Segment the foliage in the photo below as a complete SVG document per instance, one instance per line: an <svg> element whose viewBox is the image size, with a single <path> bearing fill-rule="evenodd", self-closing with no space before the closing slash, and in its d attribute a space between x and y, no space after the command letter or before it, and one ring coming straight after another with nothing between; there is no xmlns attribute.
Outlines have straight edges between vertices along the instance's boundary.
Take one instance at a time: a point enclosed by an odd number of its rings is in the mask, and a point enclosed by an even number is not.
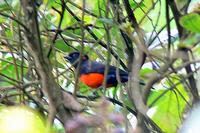
<svg viewBox="0 0 200 133"><path fill-rule="evenodd" d="M55 127L56 131L61 132L65 130L69 132L80 132L85 129L88 132L118 132L133 131L138 132L147 129L151 131L172 133L177 131L181 127L183 120L183 116L196 104L199 99L198 91L199 85L199 65L200 49L199 45L200 39L200 14L199 10L200 6L195 0L189 2L185 1L145 0L140 1L128 0L48 0L35 0L31 7L24 8L24 4L26 0L5 0L0 2L0 108L22 104L31 107L39 112ZM91 60L95 60L116 66L129 72L132 77L130 81L126 84L120 84L115 88L104 89L102 88L94 90L78 82L78 89L75 89L76 83L76 70L62 57L73 51L80 51L89 56ZM56 101L57 97L61 98L58 92L70 94L63 98L65 108L74 113L74 117L71 117L69 121L63 121L57 105L50 103ZM52 73L50 80L55 81L50 86L55 87L53 91L48 92L49 88L44 87L44 75L41 75L41 71L47 74ZM31 41L41 40L41 44L42 52L37 49L35 53L42 56L38 58L43 63L41 68L37 63L37 57L31 48L38 46L38 44L29 45ZM27 17L26 10L37 12L35 19L37 30L29 25L33 20L31 15ZM136 127L130 125L134 123L127 116L134 115L143 122ZM141 116L137 113L143 113L138 106L137 102L142 106L148 107L146 114ZM141 66L135 75L131 75L134 64ZM53 114L52 107L56 108L55 118L50 116ZM137 98L132 95L131 91L139 93ZM144 84L139 87L139 92L137 90L137 85L141 82ZM79 104L85 109L79 109ZM142 102L138 101L142 96ZM70 101L66 102L68 98ZM70 97L72 95L76 97Z"/></svg>

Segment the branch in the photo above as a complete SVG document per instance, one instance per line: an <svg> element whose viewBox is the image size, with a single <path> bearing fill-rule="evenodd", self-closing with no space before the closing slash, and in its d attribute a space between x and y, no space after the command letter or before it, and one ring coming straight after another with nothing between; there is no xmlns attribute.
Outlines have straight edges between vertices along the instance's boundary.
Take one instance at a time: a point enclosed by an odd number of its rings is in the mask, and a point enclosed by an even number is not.
<svg viewBox="0 0 200 133"><path fill-rule="evenodd" d="M187 36L188 36L188 35L182 26L180 25L179 20L181 16L181 14L176 5L175 1L174 0L170 0L172 1L169 1L169 4L170 6L175 19L176 24L179 34L179 38L182 39ZM193 98L193 103L195 103L199 101L200 100L197 87L196 85L196 81L195 80L194 75L192 75L188 78L190 85L191 90L190 88L190 90L192 94L194 99ZM187 57L186 59L183 59L183 62L189 61L189 56L188 51L190 51L186 48L181 48L177 49L185 53ZM187 74L192 73L192 70L191 65L189 65L185 67Z"/></svg>
<svg viewBox="0 0 200 133"><path fill-rule="evenodd" d="M1 12L0 11L0 15L6 17L6 18L10 18L12 20L16 22L21 26L28 32L29 30L23 23L13 17L8 15Z"/></svg>
<svg viewBox="0 0 200 133"><path fill-rule="evenodd" d="M108 49L108 46L95 35L92 30L88 27L86 27L86 29L93 38L100 44L103 48ZM126 70L127 70L127 68L125 64L123 62L118 56L111 48L110 50L111 54L115 57L116 60L119 60L121 66ZM81 19L78 18L70 8L66 5L66 7L65 7L67 11L71 14L74 19L76 19L76 21L81 22Z"/></svg>
<svg viewBox="0 0 200 133"><path fill-rule="evenodd" d="M31 0L21 0L21 2L25 16L25 22L29 28L30 32L28 33L26 32L24 37L27 47L27 51L32 55L37 69L36 69L41 79L42 90L44 94L48 97L49 103L49 110L50 116L53 115L54 117L54 110L55 110L64 125L68 120L72 118L72 115L69 109L65 109L63 102L63 96L61 91L59 85L55 82L54 77L51 71L51 65L47 57L43 54L40 36L39 25L38 25L36 8L34 6L34 2ZM49 123L53 124L53 117Z"/></svg>
<svg viewBox="0 0 200 133"><path fill-rule="evenodd" d="M62 3L62 7L61 12L56 9L57 8L51 7L60 14L60 18L57 30L56 31L55 35L52 41L52 45L50 45L50 48L48 52L47 57L49 58L53 48L54 48L55 43L57 38L60 33L60 29L64 15L65 4L63 0Z"/></svg>

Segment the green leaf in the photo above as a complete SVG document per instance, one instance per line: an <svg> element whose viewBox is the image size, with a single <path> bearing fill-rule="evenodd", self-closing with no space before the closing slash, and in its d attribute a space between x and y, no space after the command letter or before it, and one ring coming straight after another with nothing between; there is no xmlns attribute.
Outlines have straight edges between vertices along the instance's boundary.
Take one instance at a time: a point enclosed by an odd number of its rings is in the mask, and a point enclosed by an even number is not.
<svg viewBox="0 0 200 133"><path fill-rule="evenodd" d="M13 63L12 65L13 61L13 58L12 57L9 57L4 59L6 61L0 61L0 72L5 75L15 80L17 80L16 69L17 67L18 74L20 74L22 69L20 65L21 63L21 61L16 59L16 63L17 65L16 67ZM12 84L8 83L10 82L13 83L15 82L11 80L2 76L1 75L1 79L4 81L0 82L0 86L8 86ZM27 68L23 68L24 75L27 71ZM26 66L25 63L24 66ZM10 81L8 82L5 81Z"/></svg>
<svg viewBox="0 0 200 133"><path fill-rule="evenodd" d="M91 91L90 88L81 82L80 83L80 90L79 90L81 94L87 94Z"/></svg>
<svg viewBox="0 0 200 133"><path fill-rule="evenodd" d="M177 129L181 123L182 116L186 105L186 101L184 99L183 101L182 95L188 102L189 97L182 84L180 84L176 86L176 89L172 90L163 89L161 90L156 90L152 91L150 96L148 100L148 105L149 105L153 102L154 102L153 106L150 110L154 113L148 114L161 129L166 133L175 133ZM177 80L173 80L174 84L175 84L179 81ZM167 86L168 86L167 83L163 83ZM161 97L158 99L156 98ZM181 96L180 94L181 92ZM156 103L155 101L156 99Z"/></svg>
<svg viewBox="0 0 200 133"><path fill-rule="evenodd" d="M0 24L4 23L4 22L7 20L1 17L0 18Z"/></svg>
<svg viewBox="0 0 200 133"><path fill-rule="evenodd" d="M86 24L90 24L92 23L97 19L89 15L85 15L84 18L85 25Z"/></svg>
<svg viewBox="0 0 200 133"><path fill-rule="evenodd" d="M70 49L69 45L68 47L67 44L64 44L66 43L62 40L57 40L55 46L56 48L64 52L68 52Z"/></svg>
<svg viewBox="0 0 200 133"><path fill-rule="evenodd" d="M149 68L143 68L145 69L141 69L140 73L141 77L145 77L149 74L151 74L156 71Z"/></svg>
<svg viewBox="0 0 200 133"><path fill-rule="evenodd" d="M192 13L187 15L186 15L182 17L181 16L180 23L180 24L186 29L190 31L200 33L200 26L199 28L200 22L200 15L199 15L196 13Z"/></svg>
<svg viewBox="0 0 200 133"><path fill-rule="evenodd" d="M98 21L108 24L113 24L113 20L112 19L104 18L99 18Z"/></svg>
<svg viewBox="0 0 200 133"><path fill-rule="evenodd" d="M132 9L134 9L139 6L142 8L145 7L144 1L138 2L132 0L128 1L130 2L130 5Z"/></svg>

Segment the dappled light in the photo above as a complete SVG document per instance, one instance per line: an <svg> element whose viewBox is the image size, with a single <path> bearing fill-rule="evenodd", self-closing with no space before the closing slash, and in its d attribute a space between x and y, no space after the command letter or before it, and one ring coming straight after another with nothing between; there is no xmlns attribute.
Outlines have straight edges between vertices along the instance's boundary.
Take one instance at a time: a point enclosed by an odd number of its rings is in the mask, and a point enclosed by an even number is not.
<svg viewBox="0 0 200 133"><path fill-rule="evenodd" d="M44 133L45 131L45 124L42 118L37 112L32 109L22 106L15 106L13 107L2 107L2 109L0 111L0 132L3 133Z"/></svg>
<svg viewBox="0 0 200 133"><path fill-rule="evenodd" d="M0 133L174 133L178 132L183 133L196 133L199 128L196 121L200 121L200 118L193 115L193 111L198 115L199 110L198 105L200 101L200 0L0 0Z"/></svg>

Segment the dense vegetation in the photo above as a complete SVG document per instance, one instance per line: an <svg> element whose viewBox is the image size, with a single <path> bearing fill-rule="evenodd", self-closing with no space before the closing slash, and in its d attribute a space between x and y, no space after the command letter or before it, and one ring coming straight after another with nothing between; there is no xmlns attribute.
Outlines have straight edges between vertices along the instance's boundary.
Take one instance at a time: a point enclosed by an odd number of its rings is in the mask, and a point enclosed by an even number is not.
<svg viewBox="0 0 200 133"><path fill-rule="evenodd" d="M170 133L177 132L181 127L186 115L199 100L199 76L200 48L199 44L200 40L200 5L197 0L83 0L3 0L0 3L0 111L11 106L24 105L39 113L43 118L48 129L47 132L97 132L165 132ZM69 62L65 61L64 56L73 51L78 51L83 54L87 54L91 60L95 60L109 65L113 65L129 72L129 81L125 84L120 84L116 87L105 89L103 86L98 89L92 89L81 83L78 79L79 70L74 69ZM10 128L12 128L12 121L10 121ZM0 125L0 132L4 130ZM0 116L6 115L0 112ZM0 122L4 121L2 116ZM139 84L143 81L143 85ZM42 131L45 130L39 127Z"/></svg>

